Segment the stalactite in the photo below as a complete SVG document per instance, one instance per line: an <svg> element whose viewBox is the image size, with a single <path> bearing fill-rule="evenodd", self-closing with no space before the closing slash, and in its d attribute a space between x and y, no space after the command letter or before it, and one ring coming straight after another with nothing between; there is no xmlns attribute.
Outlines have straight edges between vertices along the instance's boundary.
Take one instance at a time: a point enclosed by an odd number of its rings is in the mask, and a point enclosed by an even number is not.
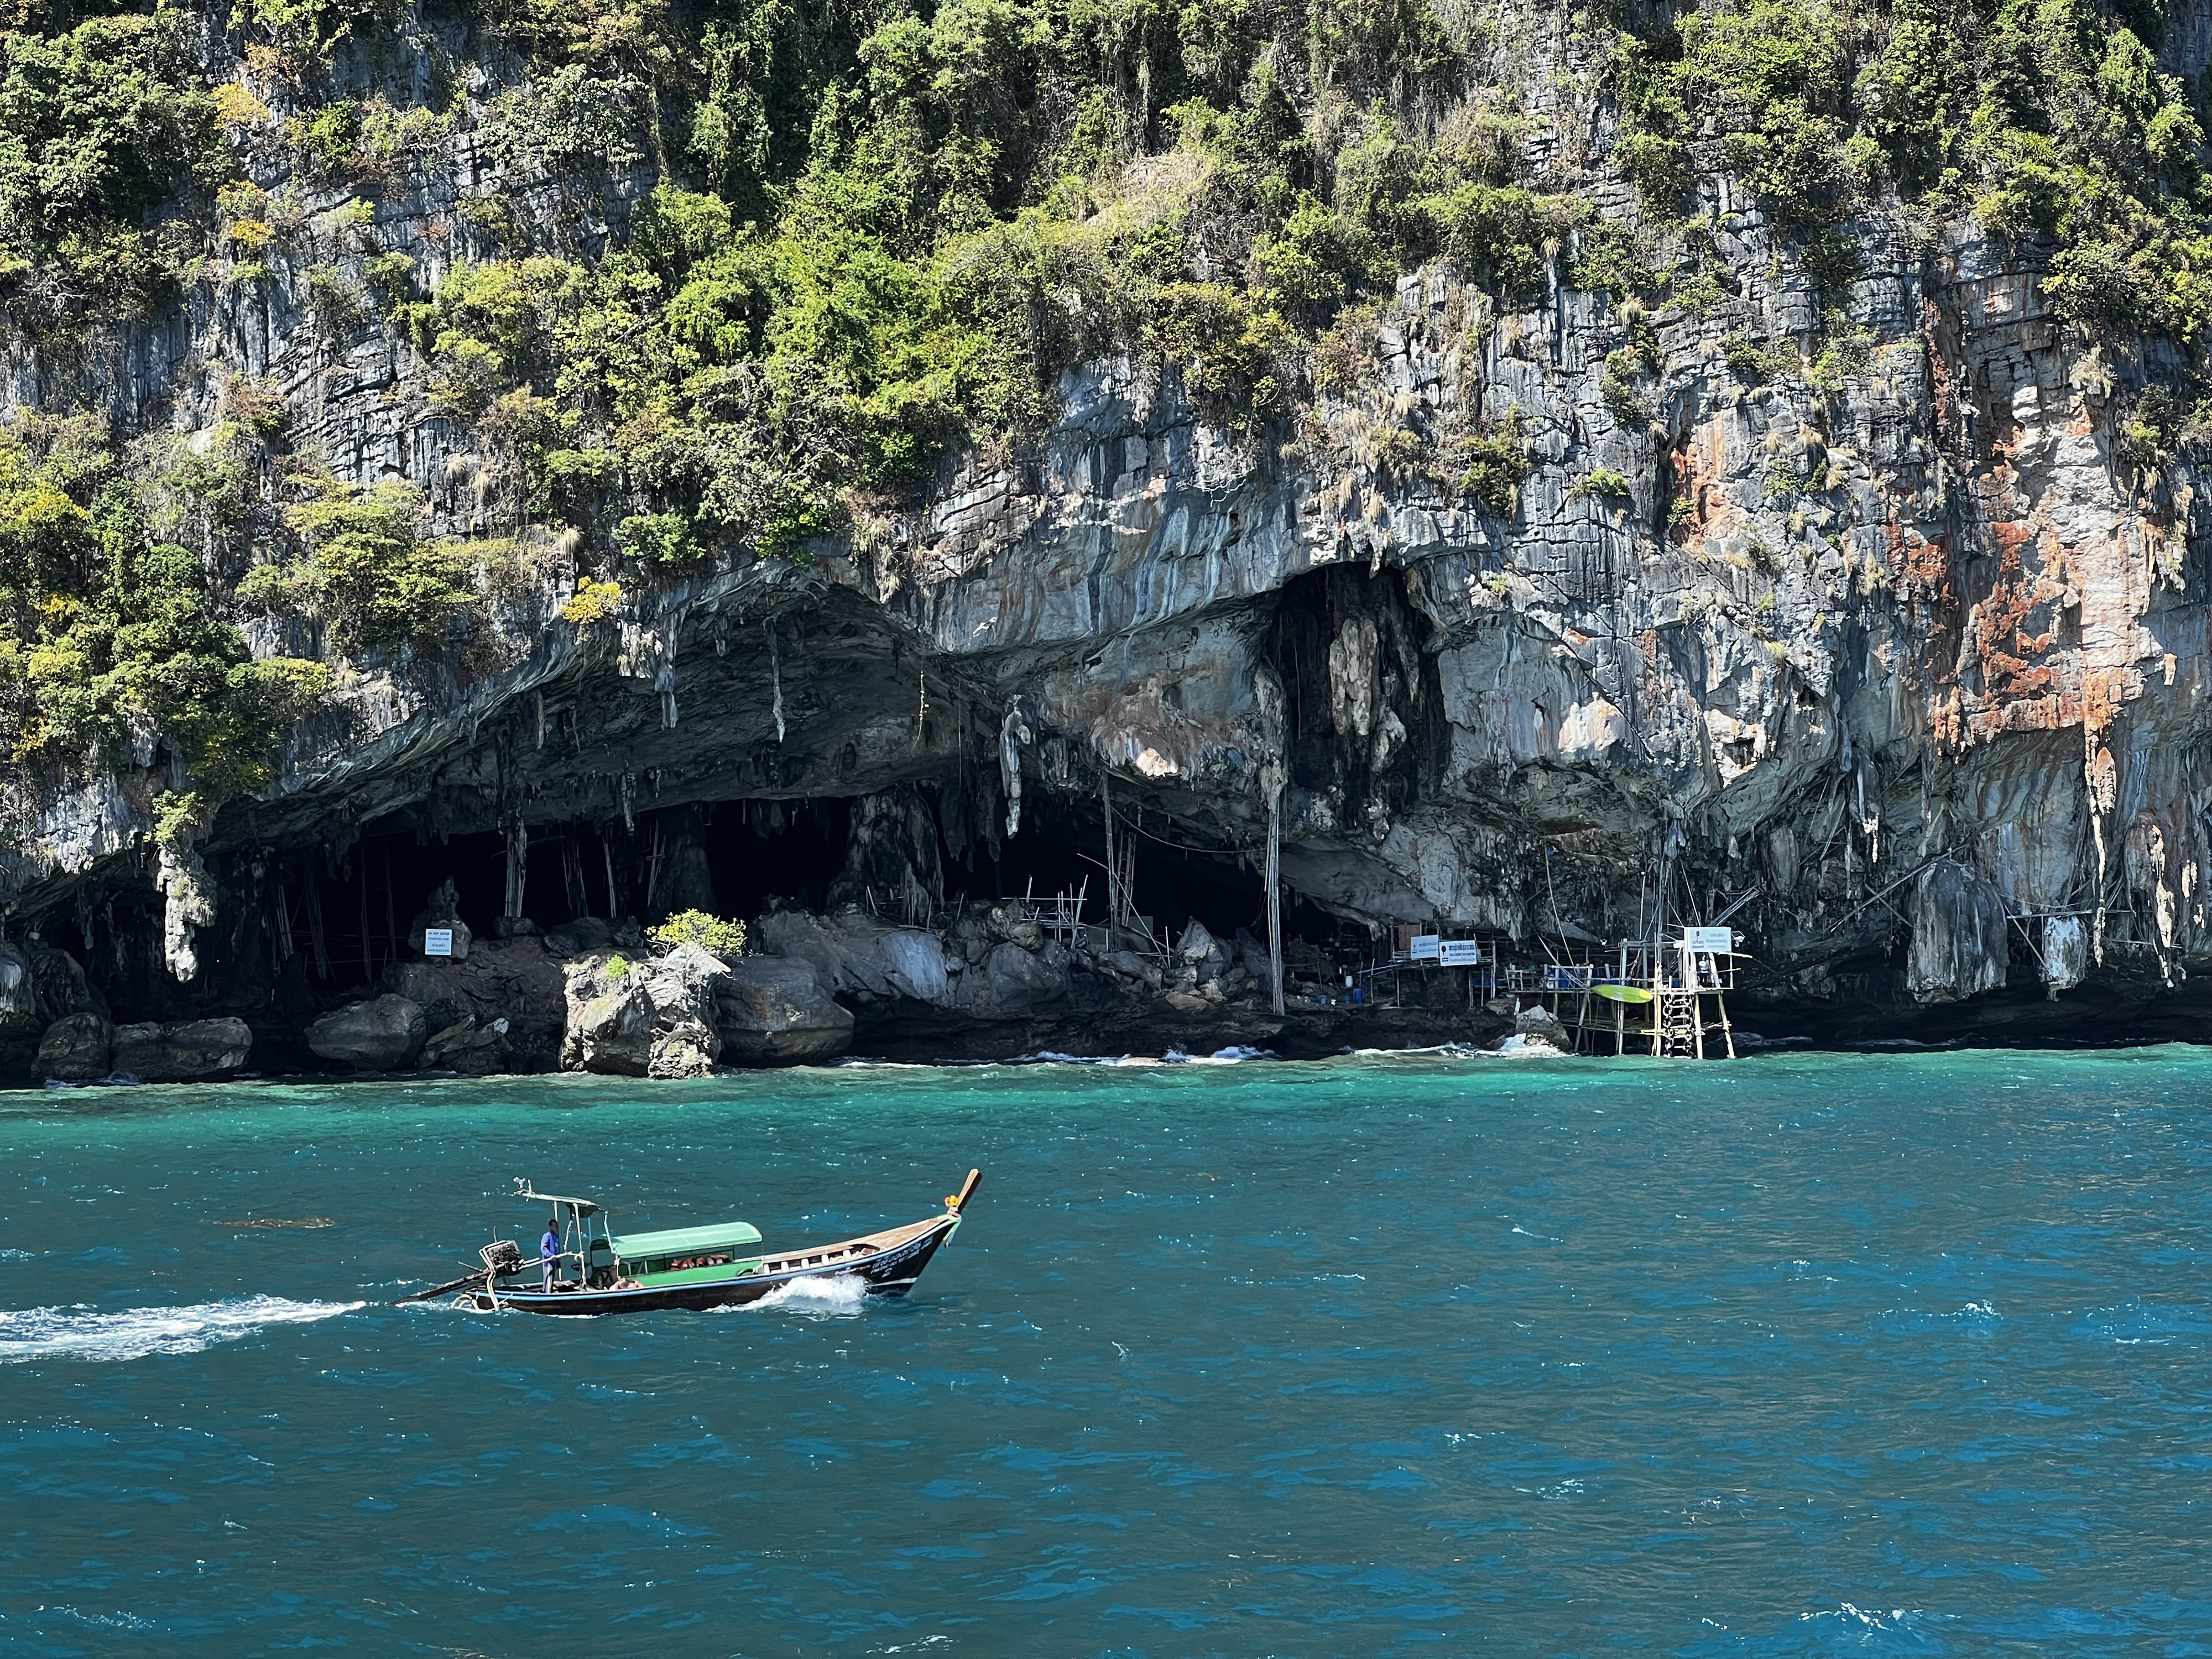
<svg viewBox="0 0 2212 1659"><path fill-rule="evenodd" d="M502 915L507 919L519 919L525 914L527 874L527 829L518 813L510 822L506 836L507 868L506 886Z"/></svg>
<svg viewBox="0 0 2212 1659"><path fill-rule="evenodd" d="M786 731L783 698L781 686L779 651L776 625L771 621L765 624L771 665L772 711L779 746L785 741Z"/></svg>
<svg viewBox="0 0 2212 1659"><path fill-rule="evenodd" d="M1018 834L1020 825L1022 784L1020 764L1020 745L1032 740L1032 731L1022 718L1019 697L1011 699L1000 732L1000 753L1001 780L1006 799L1006 835L1010 838Z"/></svg>

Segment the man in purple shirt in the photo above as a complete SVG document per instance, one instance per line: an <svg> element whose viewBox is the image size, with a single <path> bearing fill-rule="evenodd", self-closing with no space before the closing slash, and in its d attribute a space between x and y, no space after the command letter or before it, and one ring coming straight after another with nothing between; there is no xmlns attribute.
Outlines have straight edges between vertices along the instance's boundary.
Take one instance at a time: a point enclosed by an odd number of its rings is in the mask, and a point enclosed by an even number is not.
<svg viewBox="0 0 2212 1659"><path fill-rule="evenodd" d="M549 1294L553 1291L556 1270L562 1252L556 1218L550 1221L540 1244L544 1291Z"/></svg>

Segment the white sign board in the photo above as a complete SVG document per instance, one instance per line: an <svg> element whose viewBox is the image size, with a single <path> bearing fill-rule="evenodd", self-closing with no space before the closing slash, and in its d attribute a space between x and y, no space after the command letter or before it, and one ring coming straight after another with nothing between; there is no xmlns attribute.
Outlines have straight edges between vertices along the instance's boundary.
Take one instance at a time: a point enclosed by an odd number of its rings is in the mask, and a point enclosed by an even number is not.
<svg viewBox="0 0 2212 1659"><path fill-rule="evenodd" d="M1702 951L1729 952L1733 951L1735 940L1734 931L1727 927L1686 927L1683 931L1683 945L1690 950Z"/></svg>
<svg viewBox="0 0 2212 1659"><path fill-rule="evenodd" d="M1481 959L1478 942L1472 940L1444 940L1440 945L1440 965L1447 967L1473 967L1480 965Z"/></svg>
<svg viewBox="0 0 2212 1659"><path fill-rule="evenodd" d="M1437 962L1439 958L1440 938L1434 934L1416 934L1410 940L1410 957L1414 962Z"/></svg>
<svg viewBox="0 0 2212 1659"><path fill-rule="evenodd" d="M453 957L454 937L452 928L425 928L423 952L428 957Z"/></svg>

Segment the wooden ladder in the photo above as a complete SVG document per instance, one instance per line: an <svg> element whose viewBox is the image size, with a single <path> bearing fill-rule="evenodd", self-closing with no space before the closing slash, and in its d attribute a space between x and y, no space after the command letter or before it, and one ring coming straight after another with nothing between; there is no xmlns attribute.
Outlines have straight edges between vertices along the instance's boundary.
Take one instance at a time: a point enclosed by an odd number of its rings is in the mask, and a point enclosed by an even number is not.
<svg viewBox="0 0 2212 1659"><path fill-rule="evenodd" d="M1662 986L1657 993L1656 1012L1659 1036L1658 1053L1663 1057L1702 1058L1701 1015L1697 991Z"/></svg>

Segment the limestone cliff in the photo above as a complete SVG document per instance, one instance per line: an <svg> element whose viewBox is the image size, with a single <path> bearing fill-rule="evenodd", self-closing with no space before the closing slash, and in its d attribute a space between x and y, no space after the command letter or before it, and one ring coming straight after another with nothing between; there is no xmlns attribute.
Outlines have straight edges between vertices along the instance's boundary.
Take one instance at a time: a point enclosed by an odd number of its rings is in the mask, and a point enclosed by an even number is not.
<svg viewBox="0 0 2212 1659"><path fill-rule="evenodd" d="M1565 14L1504 12L1469 50L1517 107L1516 166L1583 200L1518 286L1449 249L1402 269L1315 335L1289 398L1211 374L1206 354L1105 338L1060 367L1032 438L951 444L915 490L878 493L792 547L735 535L664 561L523 487L516 428L454 394L450 347L345 306L402 254L418 295L536 243L589 263L628 243L666 161L642 137L609 164L489 143L483 112L546 95L542 62L475 56L448 125L368 192L265 137L313 103L203 32L204 79L252 88L267 120L228 131L252 185L290 216L248 275L210 273L173 312L98 325L70 357L19 326L4 397L18 412L96 411L132 440L210 456L236 445L246 389L273 400L242 518L200 544L221 596L276 556L285 472L309 457L337 486L411 485L428 536L477 549L480 623L465 644L351 645L315 612L224 599L258 658L325 662L334 678L285 738L276 771L155 849L157 799L191 782L179 745L143 731L137 752L13 775L3 870L11 933L82 957L118 1019L328 1009L391 958L428 881L392 897L392 846L410 875L467 837L498 833L520 862L520 915L647 914L731 877L702 851L701 807L744 813L763 842L806 802L841 803L839 871L809 897L925 921L960 893L995 899L972 862L1040 839L1103 860L1109 799L1147 860L1196 855L1252 884L1279 809L1281 882L1309 920L1443 923L1544 953L1605 954L1670 921L1731 917L1758 959L1756 1024L1830 1033L2110 1030L2186 1029L2182 984L2207 952L2207 538L2191 433L2144 429L2146 389L2186 385L2190 348L2067 306L2048 237L1932 210L1877 176L1810 237L1697 134L1682 203L1659 215L1626 177L1620 82ZM395 62L349 44L329 61L332 86L403 102L405 79L463 59L463 27L413 16ZM288 988L306 906L358 888L357 955ZM1161 140L1115 162L1123 203L1152 198L1186 151ZM2212 34L2197 14L2168 15L2160 69L2194 82ZM1592 258L1618 243L1671 282L1597 281ZM1253 916L1201 917L1224 937Z"/></svg>

